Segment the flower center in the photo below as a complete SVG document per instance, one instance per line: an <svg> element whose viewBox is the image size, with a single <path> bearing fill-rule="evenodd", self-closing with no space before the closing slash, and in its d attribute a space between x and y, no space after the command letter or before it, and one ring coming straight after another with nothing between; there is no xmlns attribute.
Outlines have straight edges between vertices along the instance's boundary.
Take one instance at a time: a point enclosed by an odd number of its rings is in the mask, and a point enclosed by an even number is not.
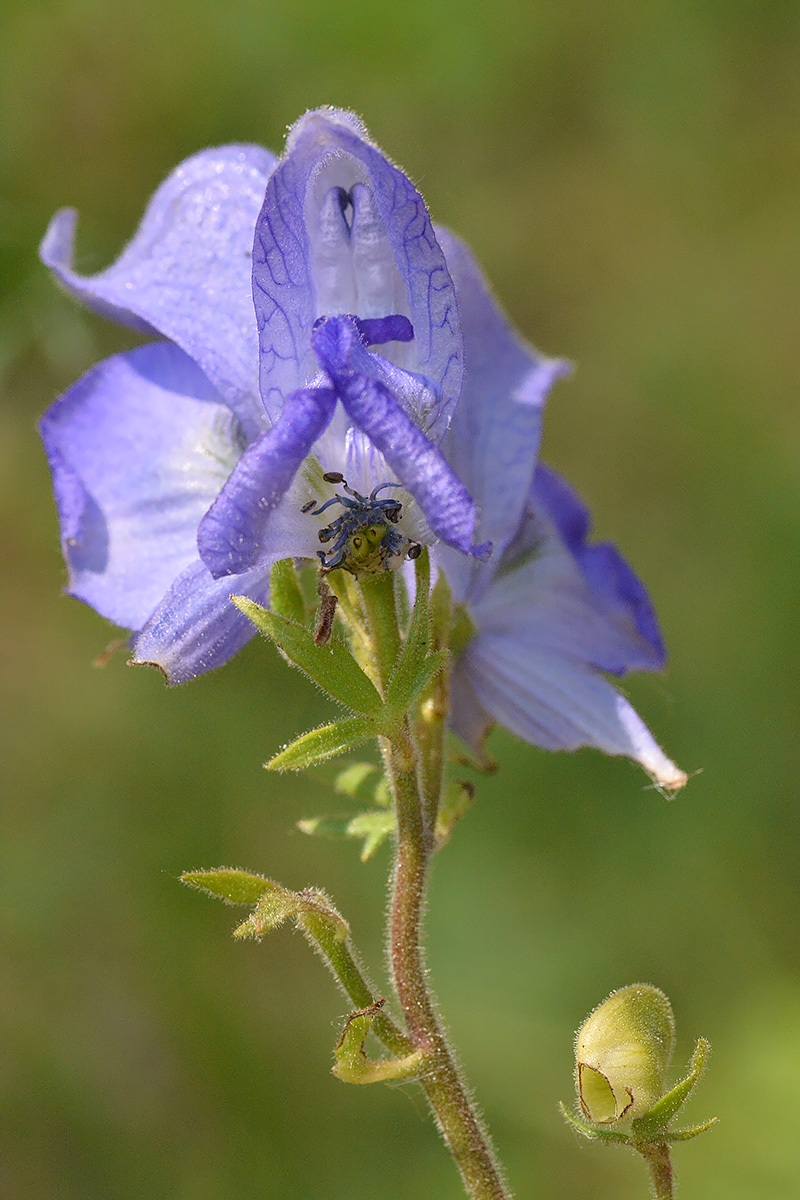
<svg viewBox="0 0 800 1200"><path fill-rule="evenodd" d="M327 483L342 484L346 496L339 493L314 510L312 501L303 506L303 511L317 516L336 504L343 510L334 520L318 531L319 540L324 544L333 543L328 550L317 551L324 572L342 568L356 576L376 573L399 565L405 557L414 558L419 555L421 547L406 537L396 528L402 512L402 503L395 498L379 498L379 493L388 488L398 488L403 485L391 482L379 484L367 497L349 486L340 472L327 472L322 476Z"/></svg>

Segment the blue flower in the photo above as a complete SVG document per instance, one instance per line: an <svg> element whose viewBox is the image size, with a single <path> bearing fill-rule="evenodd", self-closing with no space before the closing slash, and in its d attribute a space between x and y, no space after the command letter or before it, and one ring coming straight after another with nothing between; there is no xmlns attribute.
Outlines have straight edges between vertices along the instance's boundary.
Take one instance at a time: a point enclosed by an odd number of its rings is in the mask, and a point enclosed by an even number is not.
<svg viewBox="0 0 800 1200"><path fill-rule="evenodd" d="M552 381L566 370L566 364L540 357L510 331L469 251L451 234L437 230L456 288L465 346L465 382L459 405L443 444L449 461L468 488L481 514L479 534L493 542L494 551L487 563L473 561L441 545L433 552L463 613L461 642L467 641L453 669L451 725L466 742L478 750L495 721L530 743L552 750L590 746L638 761L661 788L674 792L687 778L663 753L633 708L603 675L663 668L665 653L655 614L642 584L612 544L589 544L590 516L579 499L557 473L537 462L543 404Z"/></svg>
<svg viewBox="0 0 800 1200"><path fill-rule="evenodd" d="M252 634L252 626L228 600L232 592L266 603L270 564L287 557L320 559L323 565L375 570L397 565L420 544L441 540L463 554L485 557L490 547L473 543L476 511L470 495L439 449L461 393L463 348L453 284L422 198L405 175L384 158L353 114L319 109L296 122L281 161L257 146L237 145L201 152L181 165L154 194L137 234L115 264L90 279L72 270L75 212L57 213L42 244L42 258L69 291L94 311L161 339L101 362L63 395L46 414L40 427L51 467L71 593L134 634L132 661L156 663L174 684L226 662ZM372 531L368 555L359 531Z"/></svg>
<svg viewBox="0 0 800 1200"><path fill-rule="evenodd" d="M51 406L40 427L51 467L71 593L132 632L132 662L157 664L173 684L225 663L252 635L253 625L228 601L232 592L266 604L270 564L291 556L358 571L395 567L429 543L473 634L454 666L452 725L476 748L494 721L546 749L592 746L636 759L667 789L686 779L662 753L632 708L601 674L662 667L665 651L644 589L613 546L588 544L589 516L565 483L537 461L544 399L566 364L538 356L509 330L466 247L445 230L434 230L422 199L405 175L385 159L352 113L319 109L296 122L281 160L257 146L235 145L201 152L183 163L155 192L135 237L113 266L89 279L72 270L75 212L57 213L43 241L42 258L69 291L92 310L158 339L98 364Z"/></svg>

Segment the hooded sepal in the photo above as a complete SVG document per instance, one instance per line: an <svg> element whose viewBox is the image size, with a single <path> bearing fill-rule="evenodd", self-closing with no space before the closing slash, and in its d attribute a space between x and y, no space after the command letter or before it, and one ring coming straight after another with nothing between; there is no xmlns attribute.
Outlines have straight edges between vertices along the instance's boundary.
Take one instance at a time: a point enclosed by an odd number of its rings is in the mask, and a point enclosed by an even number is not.
<svg viewBox="0 0 800 1200"><path fill-rule="evenodd" d="M261 351L261 389L266 410L274 417L279 414L284 396L306 382L315 367L308 353L313 322L322 315L349 313L368 321L396 314L407 317L414 329L414 367L432 381L439 400L428 418L440 437L459 398L463 371L463 352L454 287L423 200L406 176L379 151L355 114L327 107L304 115L291 129L283 158L270 177L253 244L253 294Z"/></svg>

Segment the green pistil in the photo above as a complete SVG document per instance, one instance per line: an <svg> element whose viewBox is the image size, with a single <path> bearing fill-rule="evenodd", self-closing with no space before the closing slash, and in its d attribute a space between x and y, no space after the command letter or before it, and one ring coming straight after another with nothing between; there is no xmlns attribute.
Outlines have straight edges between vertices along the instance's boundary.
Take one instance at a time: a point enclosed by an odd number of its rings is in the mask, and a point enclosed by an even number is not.
<svg viewBox="0 0 800 1200"><path fill-rule="evenodd" d="M382 572L386 569L385 564L389 547L385 544L388 530L385 525L376 523L361 527L348 538L345 557L341 565L346 570L356 577Z"/></svg>

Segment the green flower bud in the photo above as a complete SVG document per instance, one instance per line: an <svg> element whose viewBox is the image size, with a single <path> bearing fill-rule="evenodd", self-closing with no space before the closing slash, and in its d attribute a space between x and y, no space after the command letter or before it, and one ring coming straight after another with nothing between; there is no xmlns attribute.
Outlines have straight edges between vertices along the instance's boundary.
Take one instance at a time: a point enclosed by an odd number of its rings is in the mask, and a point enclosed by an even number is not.
<svg viewBox="0 0 800 1200"><path fill-rule="evenodd" d="M615 991L590 1014L576 1035L576 1084L581 1111L594 1124L607 1124L639 1116L648 1111L663 1094L665 1075L674 1047L674 1019L670 1003L665 994L653 985L637 983Z"/></svg>

